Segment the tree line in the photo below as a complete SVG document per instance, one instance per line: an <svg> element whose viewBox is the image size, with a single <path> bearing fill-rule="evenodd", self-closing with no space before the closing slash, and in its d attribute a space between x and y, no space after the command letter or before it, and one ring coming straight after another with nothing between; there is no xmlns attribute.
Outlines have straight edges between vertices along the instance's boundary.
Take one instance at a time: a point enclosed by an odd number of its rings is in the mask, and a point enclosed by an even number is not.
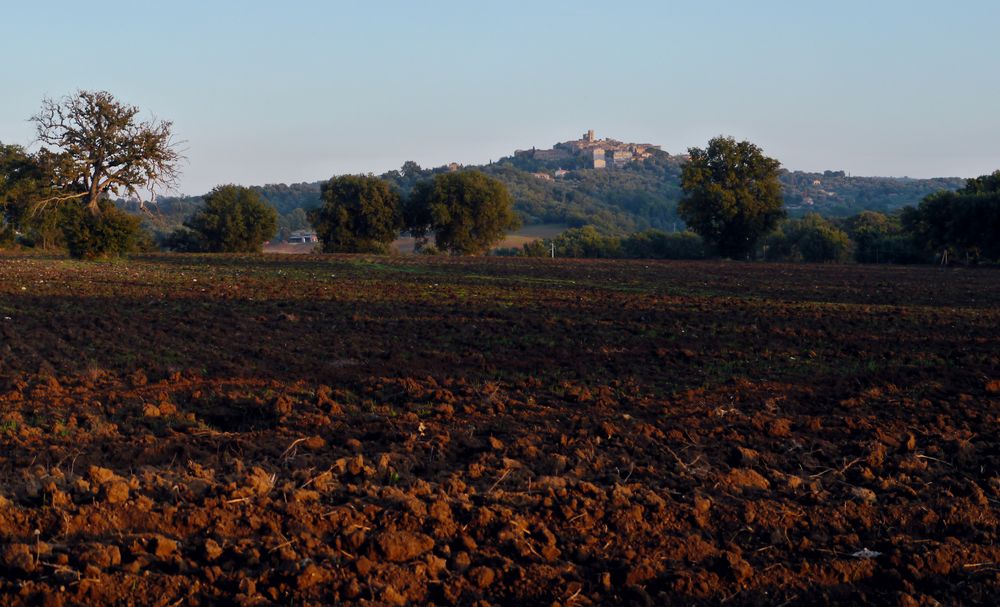
<svg viewBox="0 0 1000 607"><path fill-rule="evenodd" d="M382 176L352 175L331 178L319 187L319 204L307 212L299 206L280 216L259 189L223 184L189 206L182 226L155 242L140 226L140 215L125 212L112 201L127 194L135 211L147 209L144 199L175 183L181 159L169 122L138 119L139 109L117 101L110 93L81 91L59 100L46 99L33 119L42 148L32 154L20 146L0 144L0 244L65 248L73 256L87 258L118 255L159 246L173 251L256 252L278 230L312 224L326 252L384 252L403 230L413 236L420 251L481 255L521 223L512 192L500 177L514 170L507 162L481 170L424 170L412 162ZM590 257L724 258L908 263L958 259L969 262L1000 259L1000 172L968 180L961 189L936 192L895 215L868 211L835 221L813 214L789 220L785 208L781 165L750 142L717 136L704 148L691 148L683 164L665 154L633 167L636 189L616 187L595 172L584 172L576 179L589 179L633 212L662 217L661 199L673 191L640 189L649 170L678 176L680 197L673 215L691 231L677 234L653 228L623 236L606 225L619 220L603 211L596 212L562 235L504 253ZM277 192L289 206L316 193L310 183ZM551 191L569 208L577 202L571 192L555 190ZM824 176L833 180L845 178L838 172Z"/></svg>

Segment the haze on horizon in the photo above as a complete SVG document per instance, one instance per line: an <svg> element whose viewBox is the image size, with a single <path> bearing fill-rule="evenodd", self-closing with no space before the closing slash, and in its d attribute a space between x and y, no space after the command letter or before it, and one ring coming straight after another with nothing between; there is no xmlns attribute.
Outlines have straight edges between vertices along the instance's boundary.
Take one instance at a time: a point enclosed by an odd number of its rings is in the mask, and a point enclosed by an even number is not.
<svg viewBox="0 0 1000 607"><path fill-rule="evenodd" d="M520 0L484 5L456 1L341 3L302 0L280 7L270 2L179 2L142 5L115 0L88 11L67 0L52 0L43 4L5 6L0 29L0 48L8 58L0 100L0 142L29 145L35 136L28 118L38 111L43 96L59 97L80 89L104 89L151 115L172 121L187 156L179 191L198 195L221 183L257 184L314 181L343 173L384 172L412 159L424 166L485 163L521 148L546 147L595 128L598 136L658 144L675 155L720 133L753 141L791 170L845 170L852 174L915 177L974 176L1000 169L1000 69L1000 39L993 30L1000 19L1000 2L972 0L957 6L928 1L838 2L819 7L792 1L693 3L526 2Z"/></svg>

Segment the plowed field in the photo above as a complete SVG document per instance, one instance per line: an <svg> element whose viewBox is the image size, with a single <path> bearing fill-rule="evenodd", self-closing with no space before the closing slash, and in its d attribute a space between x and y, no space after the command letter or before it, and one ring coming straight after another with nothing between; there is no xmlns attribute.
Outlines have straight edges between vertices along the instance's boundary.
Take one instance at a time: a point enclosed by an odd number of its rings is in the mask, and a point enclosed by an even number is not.
<svg viewBox="0 0 1000 607"><path fill-rule="evenodd" d="M0 605L327 605L563 605L997 604L1000 593L1000 270L978 269L399 257L193 257L176 255L98 264L28 256L0 256Z"/></svg>

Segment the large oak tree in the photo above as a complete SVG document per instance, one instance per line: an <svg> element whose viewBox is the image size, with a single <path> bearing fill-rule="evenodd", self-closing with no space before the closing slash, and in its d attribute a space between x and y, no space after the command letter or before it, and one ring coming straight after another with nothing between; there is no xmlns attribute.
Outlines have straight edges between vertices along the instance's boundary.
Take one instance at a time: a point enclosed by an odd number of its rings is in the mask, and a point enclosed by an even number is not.
<svg viewBox="0 0 1000 607"><path fill-rule="evenodd" d="M176 179L181 156L172 138L172 122L153 119L144 122L138 118L139 108L119 102L106 91L79 91L73 95L58 99L44 98L39 113L33 117L40 143L55 148L43 156L59 194L41 201L44 205L51 202L80 201L94 216L101 213L100 200L111 194L132 196L142 201L146 192L155 195L156 189L172 186Z"/></svg>
<svg viewBox="0 0 1000 607"><path fill-rule="evenodd" d="M260 252L265 242L273 236L277 228L277 211L262 199L258 192L250 188L234 185L220 185L204 196L204 206L184 222L184 226L195 233L197 249L209 252L238 253L249 253Z"/></svg>
<svg viewBox="0 0 1000 607"><path fill-rule="evenodd" d="M700 235L709 246L725 257L740 258L752 254L760 240L773 230L784 216L781 186L778 177L780 164L777 160L764 156L760 148L747 141L736 142L732 137L719 137L711 139L706 149L689 148L690 160L683 166L681 181L685 194L678 206L678 213L691 229Z"/></svg>
<svg viewBox="0 0 1000 607"><path fill-rule="evenodd" d="M436 247L454 254L482 254L502 239L507 232L520 226L520 219L513 209L513 197L501 181L477 171L461 171L436 175L432 180L417 183L410 195L405 212L408 227L419 243L424 243L429 232L434 233Z"/></svg>
<svg viewBox="0 0 1000 607"><path fill-rule="evenodd" d="M373 176L345 175L331 179L322 186L321 195L323 205L309 214L309 219L316 229L324 252L373 253L384 253L403 227L402 207L399 195L383 180Z"/></svg>

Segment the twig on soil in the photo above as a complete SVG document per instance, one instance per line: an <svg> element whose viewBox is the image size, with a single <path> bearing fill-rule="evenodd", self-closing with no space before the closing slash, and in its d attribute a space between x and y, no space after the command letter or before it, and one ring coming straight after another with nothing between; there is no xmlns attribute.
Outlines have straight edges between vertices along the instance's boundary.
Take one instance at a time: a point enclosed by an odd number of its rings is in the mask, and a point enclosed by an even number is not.
<svg viewBox="0 0 1000 607"><path fill-rule="evenodd" d="M963 565L964 568L974 568L990 566L997 566L999 563L991 562L981 562L979 563L972 563Z"/></svg>
<svg viewBox="0 0 1000 607"><path fill-rule="evenodd" d="M244 497L242 498L236 498L228 500L224 503L229 504L238 503L242 502L246 502L250 500L250 498L248 497Z"/></svg>
<svg viewBox="0 0 1000 607"><path fill-rule="evenodd" d="M58 572L65 572L76 576L79 581L81 575L79 572L67 566L48 562L42 560L39 564L51 567Z"/></svg>
<svg viewBox="0 0 1000 607"><path fill-rule="evenodd" d="M76 453L71 461L70 472L69 471L71 477L74 473L75 467L75 463L80 454L81 453Z"/></svg>
<svg viewBox="0 0 1000 607"><path fill-rule="evenodd" d="M276 546L268 551L269 553L274 552L282 548L292 544L296 542L298 538L293 538L280 544Z"/></svg>
<svg viewBox="0 0 1000 607"><path fill-rule="evenodd" d="M952 467L952 464L944 460L930 456L925 455L921 454L915 454L915 457L922 459L926 459L936 461L947 465Z"/></svg>
<svg viewBox="0 0 1000 607"><path fill-rule="evenodd" d="M668 447L664 447L674 458L681 467L686 474L688 469L696 463L701 459L700 453L692 462L688 463L684 463L682 459L671 449Z"/></svg>
<svg viewBox="0 0 1000 607"><path fill-rule="evenodd" d="M849 462L838 471L841 474L845 473L851 467L861 461L863 461L863 458L856 458ZM830 472L837 471L832 468L827 468L820 472L815 474L810 475L810 478L817 478L822 476Z"/></svg>
<svg viewBox="0 0 1000 607"><path fill-rule="evenodd" d="M290 444L282 454L280 459L283 461L290 459L295 456L295 447L300 443L306 440L305 436L297 439Z"/></svg>
<svg viewBox="0 0 1000 607"><path fill-rule="evenodd" d="M507 468L503 473L499 479L493 484L487 492L487 494L492 493L501 482L510 474L511 468Z"/></svg>
<svg viewBox="0 0 1000 607"><path fill-rule="evenodd" d="M847 471L851 467L859 462L863 461L864 458L859 457L852 460L843 467L838 471L842 474Z"/></svg>
<svg viewBox="0 0 1000 607"><path fill-rule="evenodd" d="M301 485L299 489L303 489L315 481L324 476L332 472L332 468L330 468L325 471L311 478Z"/></svg>

